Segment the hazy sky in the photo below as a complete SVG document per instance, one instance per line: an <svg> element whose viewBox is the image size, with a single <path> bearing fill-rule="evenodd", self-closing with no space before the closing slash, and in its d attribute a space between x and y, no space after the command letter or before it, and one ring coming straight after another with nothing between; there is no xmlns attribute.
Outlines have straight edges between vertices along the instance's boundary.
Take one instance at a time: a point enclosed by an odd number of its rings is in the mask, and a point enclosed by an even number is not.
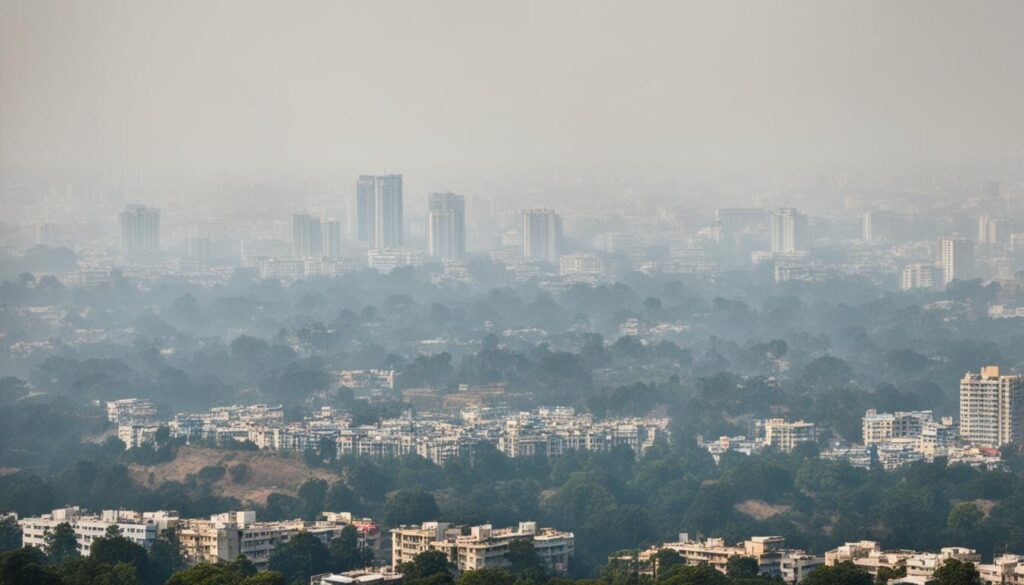
<svg viewBox="0 0 1024 585"><path fill-rule="evenodd" d="M682 2L524 1L408 2L284 1L0 0L0 165L104 165L131 164L192 167L317 166L376 169L483 169L514 165L627 165L649 163L672 166L807 164L893 160L935 160L1014 155L1024 144L1024 2L829 2Z"/></svg>

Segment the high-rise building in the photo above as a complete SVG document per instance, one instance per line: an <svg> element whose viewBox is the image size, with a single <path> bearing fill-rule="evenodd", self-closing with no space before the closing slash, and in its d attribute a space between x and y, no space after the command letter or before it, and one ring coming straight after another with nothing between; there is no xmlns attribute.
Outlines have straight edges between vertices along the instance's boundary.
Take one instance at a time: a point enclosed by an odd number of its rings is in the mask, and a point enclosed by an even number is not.
<svg viewBox="0 0 1024 585"><path fill-rule="evenodd" d="M523 258L553 262L557 262L559 257L563 232L562 220L560 216L551 209L532 209L523 211L522 246Z"/></svg>
<svg viewBox="0 0 1024 585"><path fill-rule="evenodd" d="M926 264L916 263L905 266L902 272L900 289L905 291L922 288L927 289L936 289L941 279L940 270L934 266Z"/></svg>
<svg viewBox="0 0 1024 585"><path fill-rule="evenodd" d="M877 211L869 211L864 214L862 224L862 239L866 242L891 242L898 239L898 225L899 221L898 217L894 212L885 210L879 210Z"/></svg>
<svg viewBox="0 0 1024 585"><path fill-rule="evenodd" d="M325 221L324 226L323 251L325 256L329 257L336 258L341 256L341 242L342 232L340 220L330 218Z"/></svg>
<svg viewBox="0 0 1024 585"><path fill-rule="evenodd" d="M995 218L985 215L979 216L978 229L978 240L979 244L995 244L999 242L999 226L1000 222Z"/></svg>
<svg viewBox="0 0 1024 585"><path fill-rule="evenodd" d="M428 254L432 257L444 260L462 260L465 255L465 201L463 196L448 192L431 194L428 199Z"/></svg>
<svg viewBox="0 0 1024 585"><path fill-rule="evenodd" d="M356 192L354 229L356 241L372 246L374 242L377 177L370 175L363 175L358 178Z"/></svg>
<svg viewBox="0 0 1024 585"><path fill-rule="evenodd" d="M969 280L975 276L975 266L974 245L971 241L961 237L953 237L940 238L940 261L943 271L943 283L948 284L954 280Z"/></svg>
<svg viewBox="0 0 1024 585"><path fill-rule="evenodd" d="M211 254L211 242L209 238L201 237L188 237L186 240L186 250L185 257L188 262L203 266L208 264Z"/></svg>
<svg viewBox="0 0 1024 585"><path fill-rule="evenodd" d="M1016 234L1011 234L1009 239L1010 243L1010 255L1011 269L1015 271L1024 270L1024 233L1018 233Z"/></svg>
<svg viewBox="0 0 1024 585"><path fill-rule="evenodd" d="M403 175L385 175L381 176L363 175L358 178L356 193L356 240L378 249L393 248L401 248L403 244L404 217L403 212Z"/></svg>
<svg viewBox="0 0 1024 585"><path fill-rule="evenodd" d="M1000 197L1000 183L996 181L987 180L989 181L983 181L981 185L981 196L984 198L994 199Z"/></svg>
<svg viewBox="0 0 1024 585"><path fill-rule="evenodd" d="M806 250L807 244L806 240L807 218L794 208L778 208L771 215L771 253L793 253Z"/></svg>
<svg viewBox="0 0 1024 585"><path fill-rule="evenodd" d="M292 229L292 256L300 258L316 256L321 256L323 252L323 238L320 218L304 213L293 214Z"/></svg>
<svg viewBox="0 0 1024 585"><path fill-rule="evenodd" d="M129 205L119 215L120 240L122 252L130 254L158 252L160 247L160 213L158 209L137 205Z"/></svg>
<svg viewBox="0 0 1024 585"><path fill-rule="evenodd" d="M1018 443L1024 440L1024 378L1018 375L1001 375L999 366L986 366L978 373L968 372L960 382L960 434L964 441L973 444L997 447L1010 443Z"/></svg>

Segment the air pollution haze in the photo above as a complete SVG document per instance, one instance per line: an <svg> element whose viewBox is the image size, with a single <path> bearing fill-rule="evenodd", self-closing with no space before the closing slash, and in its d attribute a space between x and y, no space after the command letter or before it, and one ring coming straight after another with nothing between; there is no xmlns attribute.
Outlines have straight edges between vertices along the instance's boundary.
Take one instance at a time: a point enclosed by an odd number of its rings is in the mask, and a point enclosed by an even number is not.
<svg viewBox="0 0 1024 585"><path fill-rule="evenodd" d="M402 168L407 172L571 165L584 167L763 168L908 161L936 162L1019 156L1024 134L1020 97L1024 91L1023 5L1019 2L565 2L129 1L60 2L3 0L0 33L0 161L4 167L60 165L82 167L122 164L177 168L325 167Z"/></svg>
<svg viewBox="0 0 1024 585"><path fill-rule="evenodd" d="M0 585L1024 585L1024 1L690 1L0 0Z"/></svg>

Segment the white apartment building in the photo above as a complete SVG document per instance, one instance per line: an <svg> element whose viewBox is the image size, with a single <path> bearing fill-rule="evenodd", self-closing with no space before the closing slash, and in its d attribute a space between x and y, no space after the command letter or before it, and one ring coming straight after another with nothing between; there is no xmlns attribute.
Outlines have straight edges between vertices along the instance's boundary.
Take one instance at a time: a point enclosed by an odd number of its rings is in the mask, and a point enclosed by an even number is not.
<svg viewBox="0 0 1024 585"><path fill-rule="evenodd" d="M916 439L921 436L924 425L933 422L933 414L931 410L889 413L880 413L873 409L867 410L862 420L863 445L867 446L874 445L893 439L904 438Z"/></svg>
<svg viewBox="0 0 1024 585"><path fill-rule="evenodd" d="M824 564L824 559L801 550L786 549L784 537L778 536L754 536L737 545L728 545L723 538L709 538L702 540L691 540L688 534L680 533L678 542L663 543L640 552L636 559L639 563L641 572L649 575L655 571L654 558L660 550L669 549L678 553L683 563L692 566L705 564L725 574L729 559L740 556L753 557L758 563L758 575L781 578L788 583L797 583L816 568ZM634 559L632 553L610 559L612 561L632 563Z"/></svg>
<svg viewBox="0 0 1024 585"><path fill-rule="evenodd" d="M369 570L361 569L335 574L331 573L311 576L310 585L398 585L403 581L404 576L387 568L377 570Z"/></svg>
<svg viewBox="0 0 1024 585"><path fill-rule="evenodd" d="M872 541L849 542L825 553L825 565L831 566L848 561L876 576L881 568L895 569L906 568L908 578L918 577L926 580L931 578L936 570L948 559L955 559L965 562L980 563L980 556L975 550L961 547L944 547L937 553L906 550L883 551L878 542Z"/></svg>
<svg viewBox="0 0 1024 585"><path fill-rule="evenodd" d="M231 561L242 554L258 566L266 563L275 549L300 532L309 532L327 544L340 535L346 525L354 525L359 532L359 545L373 550L379 554L379 528L372 520L355 518L349 513L323 513L320 520L313 522L294 520L270 522L257 522L255 511L237 511L214 515L207 519L195 519L183 521L178 531L183 556L188 563Z"/></svg>
<svg viewBox="0 0 1024 585"><path fill-rule="evenodd" d="M917 289L926 289L933 290L939 287L942 281L942 269L938 267L927 264L915 263L904 267L901 274L900 289L906 291Z"/></svg>
<svg viewBox="0 0 1024 585"><path fill-rule="evenodd" d="M156 416L157 412L153 403L149 400L134 398L128 398L114 401L110 401L106 403L107 416L109 421L113 423L120 423L136 421L147 421Z"/></svg>
<svg viewBox="0 0 1024 585"><path fill-rule="evenodd" d="M54 510L50 513L41 516L24 518L18 521L21 528L23 546L45 548L45 540L47 533L55 529L58 524L69 523L75 532L79 551L84 557L90 554L93 541L104 536L109 526L117 526L123 536L148 549L163 529L175 527L180 520L176 512L161 511L141 513L123 510L105 510L99 515L93 515L78 507L69 507Z"/></svg>
<svg viewBox="0 0 1024 585"><path fill-rule="evenodd" d="M815 423L801 421L790 422L779 418L765 420L763 424L764 428L765 442L767 446L774 447L783 452L791 452L797 444L805 442L812 442L816 440Z"/></svg>
<svg viewBox="0 0 1024 585"><path fill-rule="evenodd" d="M998 366L984 366L979 373L967 372L960 384L960 436L968 444L998 447L1024 440L1024 378L1018 375L1002 375Z"/></svg>
<svg viewBox="0 0 1024 585"><path fill-rule="evenodd" d="M151 443L155 441L155 436L161 425L156 423L121 422L118 427L118 439L124 443L126 449L137 448L147 443Z"/></svg>
<svg viewBox="0 0 1024 585"><path fill-rule="evenodd" d="M1004 554L995 557L992 563L976 565L983 580L988 585L1024 585L1024 556L1013 554Z"/></svg>
<svg viewBox="0 0 1024 585"><path fill-rule="evenodd" d="M429 522L418 526L403 526L392 530L392 567L397 568L399 564L410 561L418 554L431 550L443 551L460 572L464 571L510 566L506 556L510 542L526 539L532 543L536 552L547 569L557 573L567 572L569 559L574 553L574 534L549 528L538 529L535 522L522 522L515 528L494 529L490 524L467 528L453 527L445 523Z"/></svg>

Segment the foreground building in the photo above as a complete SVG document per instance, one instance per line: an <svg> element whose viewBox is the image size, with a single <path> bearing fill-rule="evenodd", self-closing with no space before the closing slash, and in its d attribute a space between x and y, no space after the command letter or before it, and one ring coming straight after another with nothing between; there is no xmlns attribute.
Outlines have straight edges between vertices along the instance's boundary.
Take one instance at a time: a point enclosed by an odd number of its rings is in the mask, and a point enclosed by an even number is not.
<svg viewBox="0 0 1024 585"><path fill-rule="evenodd" d="M176 527L179 521L177 513L172 511L161 511L141 513L123 510L106 510L97 515L91 514L79 507L65 507L40 516L24 518L18 521L22 531L22 545L44 549L46 536L60 524L65 523L69 524L75 532L79 553L87 557L91 552L91 547L94 540L105 536L108 529L113 526L117 527L122 535L136 544L148 549L153 543L162 530Z"/></svg>
<svg viewBox="0 0 1024 585"><path fill-rule="evenodd" d="M378 570L355 570L337 574L329 574L313 575L310 580L310 585L400 585L404 579L403 575L386 568Z"/></svg>
<svg viewBox="0 0 1024 585"><path fill-rule="evenodd" d="M640 573L653 574L657 571L655 558L658 552L667 549L678 553L683 563L690 566L707 565L726 574L729 560L736 557L752 557L758 562L758 575L780 578L788 583L799 583L804 577L824 563L824 559L799 549L787 549L783 536L754 536L737 545L728 545L723 538L712 538L691 540L688 534L681 533L678 542L670 542L655 546L639 553L635 557L631 554L616 556L608 560L613 563L637 563Z"/></svg>
<svg viewBox="0 0 1024 585"><path fill-rule="evenodd" d="M371 520L354 518L348 513L324 513L317 522L305 522L301 520L258 522L254 511L237 511L214 515L208 519L193 519L183 521L178 531L182 554L187 563L232 561L242 554L257 565L266 564L274 550L300 532L307 532L317 537L326 544L340 536L344 527L350 524L355 526L359 532L359 545L380 554L379 526Z"/></svg>
<svg viewBox="0 0 1024 585"><path fill-rule="evenodd" d="M1024 378L1018 375L1003 375L998 366L984 366L979 373L966 373L960 384L960 434L963 441L973 445L985 445L997 448L1010 443L1018 443L1024 440Z"/></svg>
<svg viewBox="0 0 1024 585"><path fill-rule="evenodd" d="M508 567L510 563L506 557L510 543L517 541L530 541L547 570L557 573L567 572L569 559L574 553L574 533L547 528L538 529L535 522L522 522L515 528L494 529L490 524L466 528L438 522L428 522L421 525L403 526L392 530L392 569L403 563L412 561L417 554L432 550L443 551L460 572L479 569Z"/></svg>
<svg viewBox="0 0 1024 585"><path fill-rule="evenodd" d="M961 547L943 547L938 553L903 550L886 551L881 548L877 541L861 541L847 543L825 553L825 565L833 566L843 562L850 562L868 572L873 576L877 576L879 569L885 568L896 570L906 568L907 579L918 578L923 583L931 579L936 571L946 560L953 559L965 562L980 563L980 556L975 550Z"/></svg>

